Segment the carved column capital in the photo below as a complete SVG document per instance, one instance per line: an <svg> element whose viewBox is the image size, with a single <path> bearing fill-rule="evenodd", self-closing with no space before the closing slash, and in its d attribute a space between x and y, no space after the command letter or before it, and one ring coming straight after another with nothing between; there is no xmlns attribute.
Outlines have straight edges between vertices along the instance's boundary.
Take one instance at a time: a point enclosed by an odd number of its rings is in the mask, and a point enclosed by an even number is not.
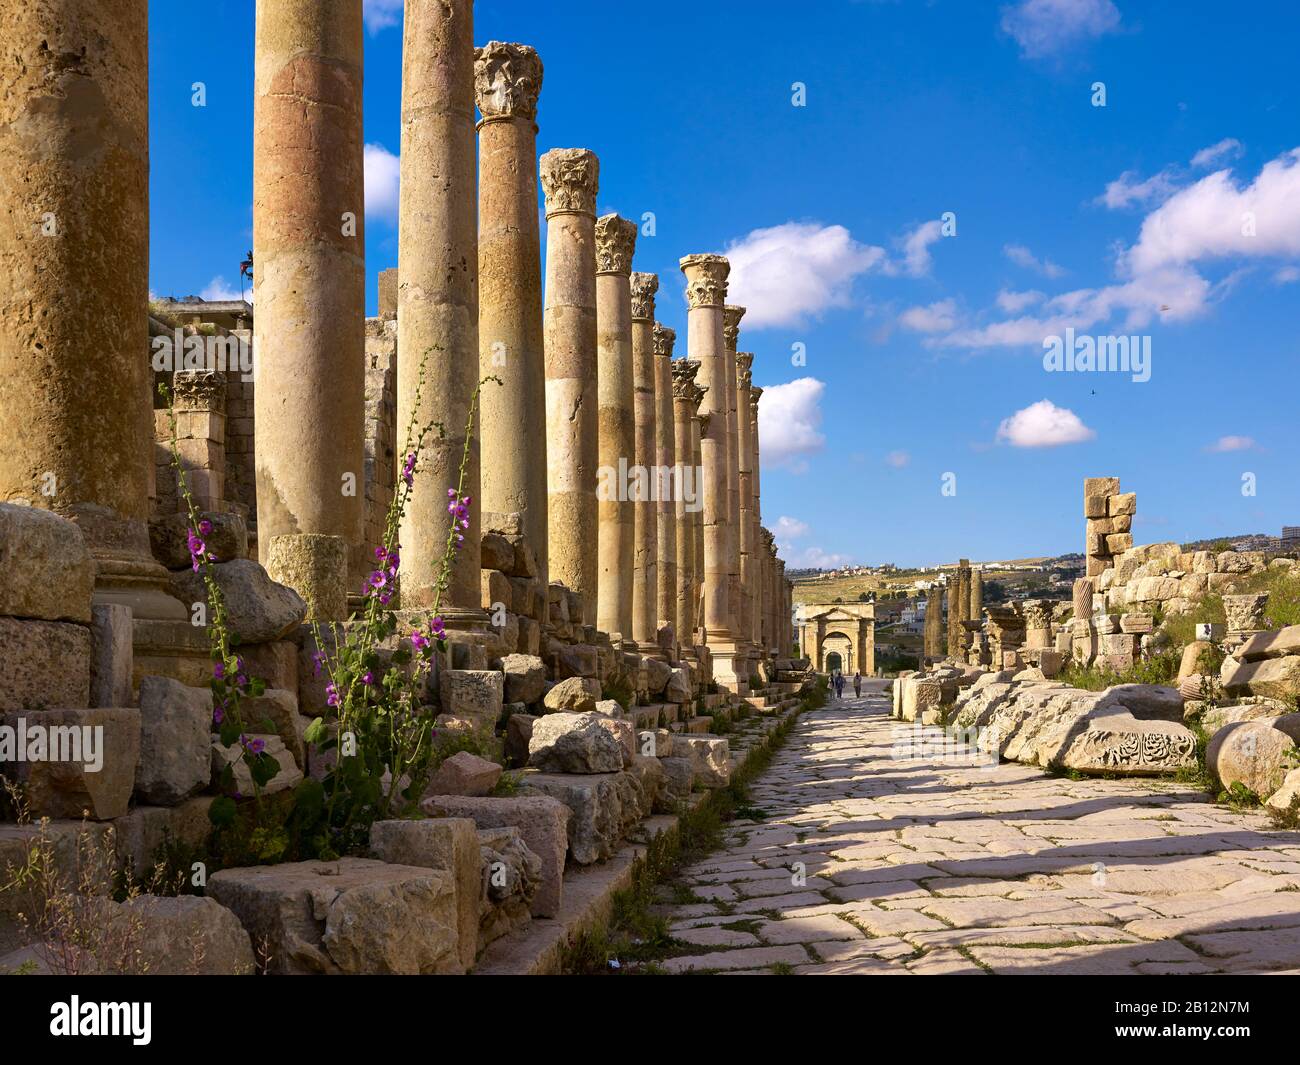
<svg viewBox="0 0 1300 1065"><path fill-rule="evenodd" d="M665 356L672 359L676 336L675 330L655 321L652 332L653 353L657 356Z"/></svg>
<svg viewBox="0 0 1300 1065"><path fill-rule="evenodd" d="M738 352L736 355L738 369L747 373L751 371L753 359L753 353L743 352Z"/></svg>
<svg viewBox="0 0 1300 1065"><path fill-rule="evenodd" d="M679 265L686 277L686 297L690 308L719 307L725 303L729 263L725 257L713 254L696 254L684 257L679 261Z"/></svg>
<svg viewBox="0 0 1300 1065"><path fill-rule="evenodd" d="M540 180L543 190L547 217L564 213L580 213L594 217L599 175L598 157L588 149L551 149L541 156L539 167Z"/></svg>
<svg viewBox="0 0 1300 1065"><path fill-rule="evenodd" d="M596 272L629 275L634 253L637 233L637 227L635 223L616 214L608 214L597 219L595 233Z"/></svg>
<svg viewBox="0 0 1300 1065"><path fill-rule="evenodd" d="M672 360L671 368L674 399L693 400L699 387L695 384L700 365L683 358Z"/></svg>
<svg viewBox="0 0 1300 1065"><path fill-rule="evenodd" d="M631 276L631 303L633 319L653 320L655 313L655 295L659 286L659 276L653 273L633 272Z"/></svg>
<svg viewBox="0 0 1300 1065"><path fill-rule="evenodd" d="M491 41L476 50L474 70L476 103L484 122L519 117L532 122L536 119L538 97L542 86L543 66L534 48L523 44Z"/></svg>
<svg viewBox="0 0 1300 1065"><path fill-rule="evenodd" d="M729 305L723 307L723 337L728 351L735 353L737 349L740 322L746 312L744 307Z"/></svg>

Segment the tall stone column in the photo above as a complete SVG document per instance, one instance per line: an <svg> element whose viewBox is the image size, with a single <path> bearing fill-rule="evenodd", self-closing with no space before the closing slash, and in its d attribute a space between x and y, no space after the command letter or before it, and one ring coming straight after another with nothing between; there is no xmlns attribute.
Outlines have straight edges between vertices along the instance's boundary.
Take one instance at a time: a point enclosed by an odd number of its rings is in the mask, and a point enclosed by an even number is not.
<svg viewBox="0 0 1300 1065"><path fill-rule="evenodd" d="M464 492L471 497L470 527L455 558L439 610L451 628L474 628L483 624L480 583L480 462L477 418L466 441L467 417L479 375L474 62L472 0L410 0L405 7L402 86L401 172L399 211L398 366L397 424L402 434L414 415L416 427L435 420L444 426L445 436L430 433L419 461L411 500L401 526L403 606L431 607L448 526L447 492L456 486L463 451L469 446ZM417 385L422 385L419 408L415 407Z"/></svg>
<svg viewBox="0 0 1300 1065"><path fill-rule="evenodd" d="M725 374L727 389L727 434L729 453L727 472L727 509L731 540L728 557L728 604L733 621L735 641L744 651L747 643L747 629L743 615L741 569L742 538L740 468L742 462L739 425L738 339L740 322L746 311L743 307L728 305L723 308L723 327Z"/></svg>
<svg viewBox="0 0 1300 1065"><path fill-rule="evenodd" d="M672 354L675 333L656 322L651 330L654 356L655 405L655 475L661 491L657 502L656 535L657 583L655 610L656 628L671 624L677 630L679 517L676 509L679 494L675 471L676 463L678 426L672 368ZM679 630L674 635L684 640L690 635Z"/></svg>
<svg viewBox="0 0 1300 1065"><path fill-rule="evenodd" d="M308 600L342 601L327 585L340 582L355 592L338 563L343 558L358 579L365 564L363 542L365 318L363 133L362 122L362 4L356 0L327 5L305 5L294 0L262 0L256 7L253 208L256 385L254 393L255 443L259 553L274 578L303 585L303 574L315 575L300 591ZM282 541L274 558L269 548L274 537L310 535L293 547ZM286 570L276 562L279 550L298 561ZM347 551L322 537L342 537ZM418 24L420 4L407 17Z"/></svg>
<svg viewBox="0 0 1300 1065"><path fill-rule="evenodd" d="M184 620L189 612L166 593L167 573L152 558L147 524L154 471L152 398L147 315L149 272L147 3L131 0L111 7L94 0L6 0L0 7L0 35L5 40L0 99L0 501L27 503L59 513L80 525L97 563L94 603L131 605L137 618Z"/></svg>
<svg viewBox="0 0 1300 1065"><path fill-rule="evenodd" d="M535 556L543 588L548 580L548 548L545 378L536 160L537 102L543 79L543 65L532 47L493 41L478 49L475 65L475 98L482 117L479 123L479 373L501 378L502 386L486 386L481 397L482 504L484 511L519 514L525 539Z"/></svg>
<svg viewBox="0 0 1300 1065"><path fill-rule="evenodd" d="M548 227L544 310L547 447L548 540L550 579L583 596L582 624L595 625L597 609L597 477L598 455L596 293L594 235L599 168L596 154L583 149L554 149L541 156L540 171Z"/></svg>
<svg viewBox="0 0 1300 1065"><path fill-rule="evenodd" d="M703 467L704 623L717 682L743 695L747 691L748 673L743 651L737 645L736 615L733 609L731 573L737 540L730 504L730 471L735 466L730 433L729 391L735 373L723 334L723 309L729 265L725 257L697 253L679 261L687 280L688 320L688 356L700 364L699 381L707 390L703 409L708 418L707 430L701 441L701 459Z"/></svg>
<svg viewBox="0 0 1300 1065"><path fill-rule="evenodd" d="M758 651L753 631L754 625L756 556L755 525L753 518L753 471L751 411L751 380L752 353L737 353L735 382L736 386L737 464L739 520L738 525L738 605L737 626L741 640L753 650Z"/></svg>
<svg viewBox="0 0 1300 1065"><path fill-rule="evenodd" d="M697 620L695 615L696 583L696 539L694 527L698 511L692 510L692 497L698 501L698 484L692 458L693 449L698 435L698 409L704 393L695 383L699 365L682 358L671 361L674 420L674 446L678 461L674 470L674 514L676 529L676 579L674 622L678 639L688 647L693 645ZM670 358L675 333L660 325L657 330L662 346Z"/></svg>
<svg viewBox="0 0 1300 1065"><path fill-rule="evenodd" d="M695 630L692 634L692 643L707 643L704 629L706 584L705 575L705 523L703 441L708 434L710 415L704 411L703 406L708 389L697 385L690 431L690 468L693 481L694 501L689 510L691 533L694 544L693 554L694 570L691 579L693 594L692 616Z"/></svg>
<svg viewBox="0 0 1300 1065"><path fill-rule="evenodd" d="M969 607L967 613L967 621L982 621L982 570L972 569L970 575Z"/></svg>
<svg viewBox="0 0 1300 1065"><path fill-rule="evenodd" d="M658 584L658 506L659 486L655 477L656 458L656 359L654 341L655 293L658 287L658 275L650 273L632 273L631 281L632 350L634 402L634 475L629 477L634 523L634 567L632 597L632 637L642 649L659 656L656 634Z"/></svg>
<svg viewBox="0 0 1300 1065"><path fill-rule="evenodd" d="M764 640L763 614L766 608L765 583L768 555L761 518L760 479L760 452L758 426L758 416L759 404L763 389L751 384L749 395L750 407L748 414L750 429L751 501L750 514L754 560L752 639L762 657L769 657L769 649Z"/></svg>
<svg viewBox="0 0 1300 1065"><path fill-rule="evenodd" d="M598 494L598 629L628 641L633 640L633 596L635 549L634 506L628 492L628 471L635 451L635 437L630 272L637 231L635 223L612 214L597 219L595 231L599 445Z"/></svg>
<svg viewBox="0 0 1300 1065"><path fill-rule="evenodd" d="M924 621L923 655L928 658L937 658L943 655L943 593L936 582L928 590L926 604L926 613Z"/></svg>

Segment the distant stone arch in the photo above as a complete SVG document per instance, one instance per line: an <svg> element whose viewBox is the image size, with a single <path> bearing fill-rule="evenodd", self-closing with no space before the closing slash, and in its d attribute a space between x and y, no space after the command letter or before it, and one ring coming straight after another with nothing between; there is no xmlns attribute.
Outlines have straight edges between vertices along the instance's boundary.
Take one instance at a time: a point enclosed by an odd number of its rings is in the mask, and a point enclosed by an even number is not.
<svg viewBox="0 0 1300 1065"><path fill-rule="evenodd" d="M840 664L837 668L846 673L860 672L871 677L875 672L875 603L833 604L800 604L796 618L800 629L800 647L818 671L829 672L832 667L828 665L831 653L837 654Z"/></svg>
<svg viewBox="0 0 1300 1065"><path fill-rule="evenodd" d="M834 651L829 651L826 656L826 660L824 672L831 672L837 669L844 673L845 668L842 664L840 654Z"/></svg>

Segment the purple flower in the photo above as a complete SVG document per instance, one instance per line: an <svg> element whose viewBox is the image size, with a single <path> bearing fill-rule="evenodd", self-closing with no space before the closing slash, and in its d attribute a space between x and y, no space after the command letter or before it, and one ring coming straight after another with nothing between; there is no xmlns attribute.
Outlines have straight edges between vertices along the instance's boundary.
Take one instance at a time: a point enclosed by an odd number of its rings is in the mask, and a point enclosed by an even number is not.
<svg viewBox="0 0 1300 1065"><path fill-rule="evenodd" d="M413 630L410 637L412 646L415 650L422 651L429 646L429 639L417 630Z"/></svg>
<svg viewBox="0 0 1300 1065"><path fill-rule="evenodd" d="M215 662L213 668L214 678L220 680L225 678L225 666L224 662Z"/></svg>
<svg viewBox="0 0 1300 1065"><path fill-rule="evenodd" d="M201 535L205 537L210 535L213 531L213 525L209 520L205 519L199 522L198 526L198 530Z"/></svg>
<svg viewBox="0 0 1300 1065"><path fill-rule="evenodd" d="M327 700L327 704L332 707L337 707L342 703L336 686L333 682L326 686Z"/></svg>
<svg viewBox="0 0 1300 1065"><path fill-rule="evenodd" d="M441 616L435 616L431 622L431 630L434 637L440 641L446 640L445 623Z"/></svg>
<svg viewBox="0 0 1300 1065"><path fill-rule="evenodd" d="M265 740L259 737L250 737L246 735L241 735L240 739L240 743L246 752L252 755L258 755L265 749Z"/></svg>
<svg viewBox="0 0 1300 1065"><path fill-rule="evenodd" d="M411 452L406 456L401 477L408 486L412 485L413 481L413 475L416 463L416 452Z"/></svg>
<svg viewBox="0 0 1300 1065"><path fill-rule="evenodd" d="M372 671L367 671L361 678L364 684L371 687L374 683L374 676Z"/></svg>
<svg viewBox="0 0 1300 1065"><path fill-rule="evenodd" d="M213 723L216 725L220 725L224 718L224 707L222 704L218 704L214 707L213 714Z"/></svg>
<svg viewBox="0 0 1300 1065"><path fill-rule="evenodd" d="M320 676L321 667L325 659L323 652L318 651L313 653L312 658L314 665L314 676Z"/></svg>

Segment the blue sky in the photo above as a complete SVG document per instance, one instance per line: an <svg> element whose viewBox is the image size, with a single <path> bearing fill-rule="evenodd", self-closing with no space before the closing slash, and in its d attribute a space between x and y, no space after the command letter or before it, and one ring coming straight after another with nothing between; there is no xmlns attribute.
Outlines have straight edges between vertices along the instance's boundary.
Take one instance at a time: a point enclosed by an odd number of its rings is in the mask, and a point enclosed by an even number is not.
<svg viewBox="0 0 1300 1065"><path fill-rule="evenodd" d="M601 157L600 210L655 218L655 236L641 238L634 268L661 273L659 317L685 337L679 256L717 250L733 258L732 301L750 307L741 335L763 397L763 511L792 565L892 561L901 564L1053 554L1082 548L1081 479L1113 474L1138 495L1137 541L1181 540L1300 525L1296 464L1297 312L1300 308L1300 108L1293 53L1300 13L1291 2L1221 2L1139 3L1134 0L838 0L613 4L590 0L479 0L475 37L532 43L545 63L538 148L589 147ZM254 0L151 4L152 290L164 295L238 292L238 262L250 246ZM367 2L366 85L368 313L374 313L376 273L396 264L395 173L400 103L401 0ZM1150 337L1150 380L1113 372L1046 372L1042 341L1071 327L1076 334ZM205 83L206 107L192 106L193 82ZM956 235L941 235L949 211Z"/></svg>

